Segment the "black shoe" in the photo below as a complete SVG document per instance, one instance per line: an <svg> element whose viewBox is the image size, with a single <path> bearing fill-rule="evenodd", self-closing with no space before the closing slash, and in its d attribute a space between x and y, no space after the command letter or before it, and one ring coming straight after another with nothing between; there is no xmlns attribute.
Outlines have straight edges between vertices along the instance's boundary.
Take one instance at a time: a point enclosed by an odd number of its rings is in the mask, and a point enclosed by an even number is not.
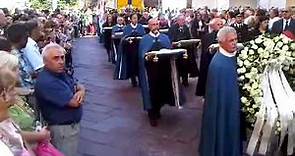
<svg viewBox="0 0 295 156"><path fill-rule="evenodd" d="M131 78L131 81L132 87L137 87L138 84L136 78Z"/></svg>
<svg viewBox="0 0 295 156"><path fill-rule="evenodd" d="M148 120L150 121L150 125L153 127L157 127L158 125L158 121L153 119Z"/></svg>
<svg viewBox="0 0 295 156"><path fill-rule="evenodd" d="M162 117L160 112L157 112L156 117L157 119L161 119L161 117Z"/></svg>

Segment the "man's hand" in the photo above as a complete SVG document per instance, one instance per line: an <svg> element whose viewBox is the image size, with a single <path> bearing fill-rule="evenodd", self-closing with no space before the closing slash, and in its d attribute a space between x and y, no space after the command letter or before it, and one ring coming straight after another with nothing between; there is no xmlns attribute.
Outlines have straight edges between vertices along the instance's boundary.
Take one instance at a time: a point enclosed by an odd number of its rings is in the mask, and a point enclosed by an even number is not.
<svg viewBox="0 0 295 156"><path fill-rule="evenodd" d="M74 99L78 102L77 103L81 104L84 100L85 98L85 90L81 90L77 91L74 95Z"/></svg>
<svg viewBox="0 0 295 156"><path fill-rule="evenodd" d="M40 140L42 141L43 140L50 140L51 139L51 135L50 131L47 130L47 127L43 127L45 128L42 128L40 132L38 132L40 136Z"/></svg>

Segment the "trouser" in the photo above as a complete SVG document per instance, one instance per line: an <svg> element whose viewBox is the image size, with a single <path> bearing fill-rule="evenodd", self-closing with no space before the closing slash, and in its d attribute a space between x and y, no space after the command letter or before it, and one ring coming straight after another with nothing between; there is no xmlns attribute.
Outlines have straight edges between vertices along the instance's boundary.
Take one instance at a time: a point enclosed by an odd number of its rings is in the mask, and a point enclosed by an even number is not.
<svg viewBox="0 0 295 156"><path fill-rule="evenodd" d="M66 156L75 156L78 152L78 147L80 128L80 124L78 123L74 124L66 125L53 125L49 126L49 129L52 135L52 139L51 140L52 144Z"/></svg>

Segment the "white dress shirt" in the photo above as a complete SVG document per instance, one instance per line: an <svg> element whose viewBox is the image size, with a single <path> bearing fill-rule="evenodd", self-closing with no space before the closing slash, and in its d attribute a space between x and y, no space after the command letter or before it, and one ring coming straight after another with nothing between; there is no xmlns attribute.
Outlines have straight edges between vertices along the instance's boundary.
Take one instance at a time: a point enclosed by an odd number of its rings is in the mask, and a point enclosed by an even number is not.
<svg viewBox="0 0 295 156"><path fill-rule="evenodd" d="M269 30L271 30L274 23L282 18L278 17L275 17L269 20Z"/></svg>
<svg viewBox="0 0 295 156"><path fill-rule="evenodd" d="M22 50L24 53L24 55L28 60L33 69L36 71L44 67L43 59L40 53L39 48L37 44L32 38L28 37L28 41L25 48L22 49Z"/></svg>

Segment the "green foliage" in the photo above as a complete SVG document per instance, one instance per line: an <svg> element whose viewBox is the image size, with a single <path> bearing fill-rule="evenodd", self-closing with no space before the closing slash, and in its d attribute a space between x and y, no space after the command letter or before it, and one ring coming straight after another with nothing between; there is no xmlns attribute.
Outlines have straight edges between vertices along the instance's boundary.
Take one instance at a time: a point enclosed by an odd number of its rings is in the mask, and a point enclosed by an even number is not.
<svg viewBox="0 0 295 156"><path fill-rule="evenodd" d="M39 10L51 10L52 8L52 0L29 0L31 8ZM78 0L57 0L58 4L58 8L61 9L66 9L75 7L78 3Z"/></svg>

